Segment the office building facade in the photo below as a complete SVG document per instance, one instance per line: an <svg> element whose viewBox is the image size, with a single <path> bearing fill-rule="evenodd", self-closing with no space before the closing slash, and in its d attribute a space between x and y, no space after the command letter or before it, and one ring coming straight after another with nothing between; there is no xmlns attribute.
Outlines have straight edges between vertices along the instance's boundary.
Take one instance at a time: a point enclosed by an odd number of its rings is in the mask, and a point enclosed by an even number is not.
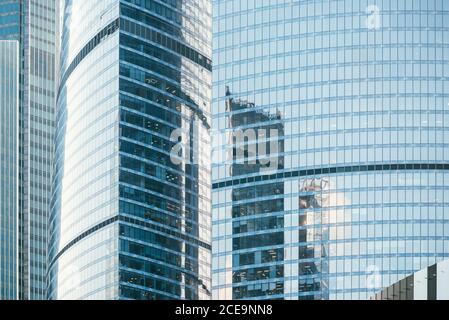
<svg viewBox="0 0 449 320"><path fill-rule="evenodd" d="M214 75L212 111L214 128L218 137L213 149L212 189L213 243L213 299L368 299L382 289L417 271L449 257L449 153L448 149L449 93L449 4L443 0L393 1L360 0L316 1L254 1L215 0L213 4L213 47ZM279 160L276 170L235 171L237 142L230 143L229 134L268 126L267 122L283 126L283 134L278 139L277 151L269 156ZM265 159L255 148L242 153L251 166ZM253 115L248 114L247 108L228 108L230 101L229 91L233 100L251 104ZM248 134L245 139L261 139ZM270 114L263 118L254 114Z"/></svg>
<svg viewBox="0 0 449 320"><path fill-rule="evenodd" d="M0 39L5 40L19 40L20 36L21 23L20 14L20 0L2 0L0 3L0 15L1 19L0 28Z"/></svg>
<svg viewBox="0 0 449 320"><path fill-rule="evenodd" d="M0 300L10 300L17 299L18 295L18 214L19 195L18 193L19 187L19 151L18 147L19 113L19 45L18 41L10 40L0 40L0 157L0 244Z"/></svg>
<svg viewBox="0 0 449 320"><path fill-rule="evenodd" d="M55 299L206 299L211 296L210 183L210 150L206 135L210 125L211 81L211 3L206 0L177 1L137 0L76 1L66 0L60 6L60 31L59 86L57 101L57 129L54 186L50 224L50 241L48 287L48 298ZM192 139L197 135L206 139L200 144Z"/></svg>
<svg viewBox="0 0 449 320"><path fill-rule="evenodd" d="M19 92L18 127L19 168L18 215L18 229L17 233L18 243L18 272L17 276L18 286L18 299L45 299L45 290L47 247L47 224L51 192L51 178L53 151L55 85L54 81L55 27L55 0L24 1L14 0L1 0L0 5L0 39L17 41L19 45L19 78L20 88Z"/></svg>

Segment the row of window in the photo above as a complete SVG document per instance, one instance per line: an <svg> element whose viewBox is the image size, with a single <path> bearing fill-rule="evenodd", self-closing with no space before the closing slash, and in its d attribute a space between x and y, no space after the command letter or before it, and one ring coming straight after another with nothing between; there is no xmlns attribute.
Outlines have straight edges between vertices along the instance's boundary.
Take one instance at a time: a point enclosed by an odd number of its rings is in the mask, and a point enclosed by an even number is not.
<svg viewBox="0 0 449 320"><path fill-rule="evenodd" d="M271 180L295 178L296 177L317 176L330 174L345 173L370 172L377 171L401 171L408 170L406 171L421 170L449 170L449 164L439 163L427 163L429 164L421 163L410 163L406 164L403 163L399 164L389 164L367 165L333 167L301 170L297 171L285 172L269 175L250 177L238 179L233 179L226 181L213 184L213 189L217 189L245 184Z"/></svg>
<svg viewBox="0 0 449 320"><path fill-rule="evenodd" d="M211 249L211 245L198 240L183 232L175 231L144 221L125 216L120 216L120 220L132 225L120 225L120 236L134 239L158 245L162 247L169 248L172 250L185 253L194 257L198 257L198 247L202 247L209 250ZM151 231L142 229L144 228L151 229Z"/></svg>
<svg viewBox="0 0 449 320"><path fill-rule="evenodd" d="M194 235L197 233L198 223L196 220L189 219L185 217L178 216L170 212L159 209L161 208L152 207L148 205L144 206L128 202L128 201L124 200L120 201L119 210L122 213L126 214L167 226L173 228L177 229L181 229L184 220L184 227L187 233Z"/></svg>
<svg viewBox="0 0 449 320"><path fill-rule="evenodd" d="M60 90L64 87L67 80L76 68L84 59L91 52L106 39L111 35L117 31L119 27L119 20L117 19L105 27L90 40L77 55L73 61L70 64L66 70L60 82L60 87L59 85Z"/></svg>
<svg viewBox="0 0 449 320"><path fill-rule="evenodd" d="M193 62L201 66L207 70L212 72L212 63L210 59L190 47L159 32L125 19L120 19L120 29L126 32L129 32L145 39L152 42L159 44L167 49L177 53L182 56L187 58Z"/></svg>

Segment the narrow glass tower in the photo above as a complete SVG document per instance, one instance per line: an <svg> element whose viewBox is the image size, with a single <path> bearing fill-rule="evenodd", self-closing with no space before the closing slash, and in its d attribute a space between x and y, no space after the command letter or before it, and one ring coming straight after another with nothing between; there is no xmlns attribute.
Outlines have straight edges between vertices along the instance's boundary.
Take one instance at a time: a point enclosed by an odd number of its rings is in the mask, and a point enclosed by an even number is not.
<svg viewBox="0 0 449 320"><path fill-rule="evenodd" d="M17 106L17 110L11 110L12 97L17 93L4 86L13 85L15 81L7 71L0 75L4 90L0 98L2 100L1 109L5 116L1 121L3 126L12 130L17 130L18 162L18 181L14 184L19 187L15 194L11 185L2 180L3 203L16 203L14 197L18 197L18 203L14 210L17 224L7 218L8 214L3 212L1 217L6 224L2 228L14 228L18 243L15 248L7 237L1 237L1 245L14 249L15 255L8 258L13 263L17 263L18 267L15 277L18 283L17 299L45 299L47 262L47 236L51 194L51 182L53 155L55 104L55 0L0 0L0 40L14 41L18 44L17 53L18 65L12 60L7 60L11 63L7 69L15 68L18 73L19 87ZM14 131L2 131L2 139L8 139ZM2 151L2 157L11 154L11 158L4 161L15 161L12 153ZM12 171L5 171L2 164L2 174L12 174ZM7 52L3 51L2 59L10 57ZM16 117L8 111L17 112Z"/></svg>
<svg viewBox="0 0 449 320"><path fill-rule="evenodd" d="M18 298L18 233L19 175L19 79L20 75L19 64L19 42L14 40L0 40L0 154L0 246L0 300L13 300Z"/></svg>

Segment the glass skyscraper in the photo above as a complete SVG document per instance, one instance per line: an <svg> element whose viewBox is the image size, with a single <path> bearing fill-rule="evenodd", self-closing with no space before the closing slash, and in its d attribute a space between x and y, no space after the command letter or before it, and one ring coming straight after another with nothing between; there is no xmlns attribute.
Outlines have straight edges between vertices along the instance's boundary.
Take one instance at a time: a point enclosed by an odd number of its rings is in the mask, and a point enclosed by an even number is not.
<svg viewBox="0 0 449 320"><path fill-rule="evenodd" d="M48 297L52 299L207 299L211 296L210 173L210 149L206 133L211 124L211 3L207 0L191 0L187 1L127 0L78 1L64 0L60 7L60 54L58 71L56 155L50 227ZM173 153L181 141L185 152ZM204 143L195 143L195 136L206 137Z"/></svg>
<svg viewBox="0 0 449 320"><path fill-rule="evenodd" d="M212 258L212 297L218 299L366 299L392 284L449 256L449 11L449 2L444 0L296 0L266 1L214 0L213 5L213 47L214 75L212 111L214 128L219 138L213 147L212 192L213 241ZM277 146L268 157L278 164L265 171L267 143L274 140L260 128L278 129ZM236 156L242 147L246 170L240 170L242 159ZM236 131L244 133L241 145L235 138Z"/></svg>
<svg viewBox="0 0 449 320"><path fill-rule="evenodd" d="M17 299L18 295L18 216L19 161L18 137L19 123L19 45L18 41L10 40L0 40L0 300L8 300Z"/></svg>
<svg viewBox="0 0 449 320"><path fill-rule="evenodd" d="M18 131L19 186L18 195L18 228L17 232L18 242L18 268L17 278L19 290L16 297L23 299L45 299L45 289L47 246L47 224L51 192L51 178L53 151L55 85L54 80L54 62L55 46L54 42L55 28L55 0L0 0L0 40L13 40L19 42L19 81L20 85L18 115L18 125L14 123ZM12 117L6 121L16 121ZM7 185L2 182L2 187Z"/></svg>
<svg viewBox="0 0 449 320"><path fill-rule="evenodd" d="M21 251L19 276L21 292L19 298L24 299L45 299L46 295L47 249L48 241L47 236L51 194L51 181L53 158L53 146L55 127L54 121L55 115L55 10L56 0L30 0L21 2L21 20L22 80L20 127L21 125L20 143L20 223L19 238Z"/></svg>

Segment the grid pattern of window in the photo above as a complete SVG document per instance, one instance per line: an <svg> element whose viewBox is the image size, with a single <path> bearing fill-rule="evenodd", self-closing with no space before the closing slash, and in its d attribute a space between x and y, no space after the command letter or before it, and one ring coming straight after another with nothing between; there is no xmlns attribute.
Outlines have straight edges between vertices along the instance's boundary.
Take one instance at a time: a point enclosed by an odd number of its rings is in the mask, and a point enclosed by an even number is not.
<svg viewBox="0 0 449 320"><path fill-rule="evenodd" d="M206 130L203 125L210 126L211 76L211 18L211 4L208 0L170 1L144 1L126 0L121 3L120 46L120 167L119 177L120 213L125 218L120 225L120 250L119 263L120 297L124 299L209 299L211 290L210 195L210 149L193 141L198 130ZM177 142L170 137L175 130L181 130L189 140L183 143L194 143L190 149L198 157L176 165L171 158L171 152Z"/></svg>
<svg viewBox="0 0 449 320"><path fill-rule="evenodd" d="M119 111L118 101L119 45L119 30L104 34L104 29L119 18L119 2L114 0L90 1L61 1L60 13L62 24L59 31L61 56L58 68L60 83L59 94L57 100L57 127L55 153L55 165L50 223L48 297L52 299L116 299L118 295L118 223L116 218L118 214L118 127ZM89 50L82 60L77 60L81 53ZM90 40L101 38L101 42L97 43ZM73 61L77 61L76 67L70 68ZM86 45L95 43L93 49Z"/></svg>
<svg viewBox="0 0 449 320"><path fill-rule="evenodd" d="M442 0L326 0L241 1L233 0L215 0L214 5L214 46L213 125L222 137L237 129L246 130L267 126L267 119L246 115L249 111L228 109L229 98L224 89L229 85L233 101L246 101L255 112L272 115L271 124L282 122L283 135L278 138L280 148L276 157L283 165L268 173L260 171L235 172L236 158L230 157L213 164L213 297L223 299L239 298L322 299L367 299L381 289L412 273L449 256L449 174L447 170L449 129L449 2ZM214 146L214 154L229 154L229 140L224 139ZM257 154L252 158L260 162L262 158ZM252 160L249 151L244 160Z"/></svg>
<svg viewBox="0 0 449 320"><path fill-rule="evenodd" d="M20 255L19 280L20 292L18 296L22 299L44 299L46 285L47 231L48 213L50 209L51 187L51 178L53 159L53 152L55 101L55 12L56 0L31 0L29 1L20 1L21 19L21 26L20 35L22 60L21 69L20 138L19 146L20 150L20 202L19 233Z"/></svg>
<svg viewBox="0 0 449 320"><path fill-rule="evenodd" d="M52 151L54 128L54 76L55 46L54 42L55 26L55 0L24 1L14 0L0 0L0 39L19 40L20 60L19 146L19 250L19 298L24 299L44 299L46 269L47 231L47 222L49 209L52 162L53 155Z"/></svg>
<svg viewBox="0 0 449 320"><path fill-rule="evenodd" d="M194 146L190 149L197 156L196 160L175 164L171 158L171 150L178 143L171 138L173 131L180 130L187 139L205 128L192 125L197 121L210 126L211 78L210 66L211 48L211 2L204 0L180 1L159 1L111 0L86 3L64 0L60 11L64 16L62 30L60 76L62 80L59 92L55 184L51 218L49 298L60 299L208 299L211 291L210 190L210 148Z"/></svg>
<svg viewBox="0 0 449 320"><path fill-rule="evenodd" d="M18 236L17 232L18 226L18 161L19 99L19 43L16 41L8 41L0 40L0 156L0 300L10 300L17 299L18 295L18 282L17 278L18 264Z"/></svg>
<svg viewBox="0 0 449 320"><path fill-rule="evenodd" d="M20 0L0 0L0 39L19 40L20 36Z"/></svg>

